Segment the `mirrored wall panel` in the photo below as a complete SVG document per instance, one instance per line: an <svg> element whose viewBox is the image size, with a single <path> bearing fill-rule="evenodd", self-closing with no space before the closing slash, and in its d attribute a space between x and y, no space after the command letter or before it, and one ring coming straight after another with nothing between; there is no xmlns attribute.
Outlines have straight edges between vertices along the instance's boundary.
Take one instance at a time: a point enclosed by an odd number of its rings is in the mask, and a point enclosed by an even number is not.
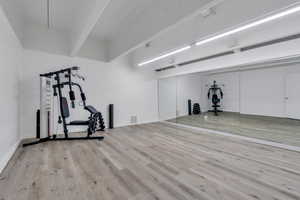
<svg viewBox="0 0 300 200"><path fill-rule="evenodd" d="M274 142L295 146L300 146L300 64L294 65L258 67L221 72L197 73L159 80L159 103L160 119L181 125L185 125L205 129L219 131L225 133Z"/></svg>
<svg viewBox="0 0 300 200"><path fill-rule="evenodd" d="M180 98L180 96L187 96L186 102L191 111L189 114L190 115L180 116L176 119L177 123L198 127L222 131L231 131L232 128L239 129L239 105L238 97L236 93L239 89L237 83L239 81L234 79L234 75L228 74L221 75L217 74L206 75L204 74L196 74L194 75L190 75L178 78L185 81L178 81L178 88L177 98ZM188 90L191 96L193 93L193 96L188 97L186 94ZM224 118L225 114L228 117ZM189 85L185 84L189 82Z"/></svg>
<svg viewBox="0 0 300 200"><path fill-rule="evenodd" d="M177 97L177 79L178 78L174 77L173 78L163 79L159 80L158 85L158 96L159 114L159 118L161 121L176 120L176 109L177 105L176 101Z"/></svg>

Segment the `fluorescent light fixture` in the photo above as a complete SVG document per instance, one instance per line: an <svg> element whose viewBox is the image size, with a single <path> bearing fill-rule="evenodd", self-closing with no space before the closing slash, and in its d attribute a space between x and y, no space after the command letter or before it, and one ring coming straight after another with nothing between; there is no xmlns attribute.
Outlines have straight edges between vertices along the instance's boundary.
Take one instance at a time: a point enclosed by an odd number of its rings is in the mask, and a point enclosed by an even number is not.
<svg viewBox="0 0 300 200"><path fill-rule="evenodd" d="M191 48L191 45L187 46L184 47L173 51L162 55L152 59L146 61L138 64L138 66L142 66L146 65L150 63L152 63L161 59L168 57L172 55L174 55L187 50Z"/></svg>
<svg viewBox="0 0 300 200"><path fill-rule="evenodd" d="M300 11L300 6L298 6L287 10L270 16L260 20L250 23L235 29L229 31L212 37L207 39L202 40L196 43L197 46L199 46L210 42L227 36L232 35L239 32L255 27L268 22L284 17Z"/></svg>

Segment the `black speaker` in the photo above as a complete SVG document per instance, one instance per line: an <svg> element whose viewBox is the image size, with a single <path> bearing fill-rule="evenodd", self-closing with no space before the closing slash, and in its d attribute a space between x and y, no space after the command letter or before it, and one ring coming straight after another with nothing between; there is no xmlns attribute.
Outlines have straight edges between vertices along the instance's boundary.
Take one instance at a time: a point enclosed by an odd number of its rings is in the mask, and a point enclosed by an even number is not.
<svg viewBox="0 0 300 200"><path fill-rule="evenodd" d="M113 114L114 110L114 105L113 104L109 104L109 129L113 129L114 127L114 112Z"/></svg>
<svg viewBox="0 0 300 200"><path fill-rule="evenodd" d="M188 115L192 115L192 102L189 98L188 103Z"/></svg>
<svg viewBox="0 0 300 200"><path fill-rule="evenodd" d="M40 110L38 109L36 113L36 138L38 138L39 140L40 136Z"/></svg>

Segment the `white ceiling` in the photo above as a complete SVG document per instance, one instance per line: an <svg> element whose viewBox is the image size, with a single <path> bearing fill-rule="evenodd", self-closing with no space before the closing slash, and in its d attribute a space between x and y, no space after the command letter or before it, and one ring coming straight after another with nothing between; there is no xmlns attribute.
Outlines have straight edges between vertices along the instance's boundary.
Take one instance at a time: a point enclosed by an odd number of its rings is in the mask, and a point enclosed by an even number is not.
<svg viewBox="0 0 300 200"><path fill-rule="evenodd" d="M238 33L232 36L230 36L199 46L195 46L190 50L155 62L143 67L157 69L176 64L209 56L243 47L260 43L300 33L300 13L299 13L292 16L265 24L259 27L254 28L247 31ZM153 41L153 46L147 48L143 47L133 52L134 56L134 65L136 65L140 62L146 59L152 58L160 54L158 52L164 52L164 48L168 49L167 44L165 47L155 46L162 43L158 43L158 39ZM148 52L148 50L152 52L151 48L156 48L156 51L153 53Z"/></svg>
<svg viewBox="0 0 300 200"><path fill-rule="evenodd" d="M93 6L96 0L49 0L49 10L50 22L51 28L66 31L71 31L75 29L77 25L78 21L85 17L85 16ZM43 26L47 26L47 0L9 0L10 4L16 7L20 8L18 12L22 11L21 12L22 20L25 25L29 24L33 24ZM12 10L9 11L12 12Z"/></svg>
<svg viewBox="0 0 300 200"><path fill-rule="evenodd" d="M111 2L105 10L102 17L99 20L94 29L91 33L91 37L94 37L100 40L111 40L117 34L119 30L123 29L123 27L134 22L134 20L141 16L146 8L147 9L150 4L154 4L155 0L116 0Z"/></svg>
<svg viewBox="0 0 300 200"><path fill-rule="evenodd" d="M253 0L249 1L233 0L114 0L50 0L50 29L47 28L47 0L0 0L2 6L7 14L10 21L25 48L40 50L55 53L76 56L80 56L105 61L109 61L124 55L131 55L136 63L142 60L154 57L165 51L193 42L200 38L239 24L299 1L300 0ZM216 14L205 18L200 14L213 2L223 2L216 7ZM254 33L249 32L249 34L239 35L239 41L245 41L260 40L259 36L251 38ZM288 32L294 32L299 30L295 24L296 19L293 19L293 23L289 23ZM148 49L144 47L150 40L151 45ZM273 32L283 34L277 27ZM215 47L222 46L220 41ZM265 28L270 30L270 26ZM276 27L282 26L277 24Z"/></svg>
<svg viewBox="0 0 300 200"><path fill-rule="evenodd" d="M267 14L273 13L300 1L296 0L262 0L243 1L239 0L226 0L214 7L216 13L206 17L199 14L177 26L171 28L151 41L150 47L143 46L132 52L134 65L141 62L145 61L186 45L190 45L203 38L241 25L258 18L262 18ZM146 67L159 68L182 62L189 60L203 57L226 51L232 48L231 45L242 46L254 44L276 38L286 36L297 33L300 33L300 22L299 18L300 14L298 13L264 25L213 42L199 47L194 47L193 49L183 53L163 59L154 63L148 65Z"/></svg>

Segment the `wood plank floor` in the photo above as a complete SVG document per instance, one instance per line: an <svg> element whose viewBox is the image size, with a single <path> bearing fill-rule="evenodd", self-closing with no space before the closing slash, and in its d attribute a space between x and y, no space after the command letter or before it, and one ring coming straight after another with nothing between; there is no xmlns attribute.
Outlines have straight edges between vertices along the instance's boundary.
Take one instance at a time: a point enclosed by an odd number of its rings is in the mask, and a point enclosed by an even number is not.
<svg viewBox="0 0 300 200"><path fill-rule="evenodd" d="M279 200L300 199L300 153L280 149L247 142L233 138L207 134L201 134L159 123L119 128L107 132L104 141L62 141L42 144L25 148L19 148L11 161L0 177L0 200L111 200L122 200L126 199L133 200L194 200L198 199L209 200L251 200Z"/></svg>
<svg viewBox="0 0 300 200"><path fill-rule="evenodd" d="M169 120L170 122L197 127L221 131L238 135L259 139L280 143L300 147L300 120L296 120L284 118L280 118L263 116L247 115L236 113L224 112L219 114L219 116L214 116L214 114L209 112L210 113L203 113L200 115L184 116Z"/></svg>

